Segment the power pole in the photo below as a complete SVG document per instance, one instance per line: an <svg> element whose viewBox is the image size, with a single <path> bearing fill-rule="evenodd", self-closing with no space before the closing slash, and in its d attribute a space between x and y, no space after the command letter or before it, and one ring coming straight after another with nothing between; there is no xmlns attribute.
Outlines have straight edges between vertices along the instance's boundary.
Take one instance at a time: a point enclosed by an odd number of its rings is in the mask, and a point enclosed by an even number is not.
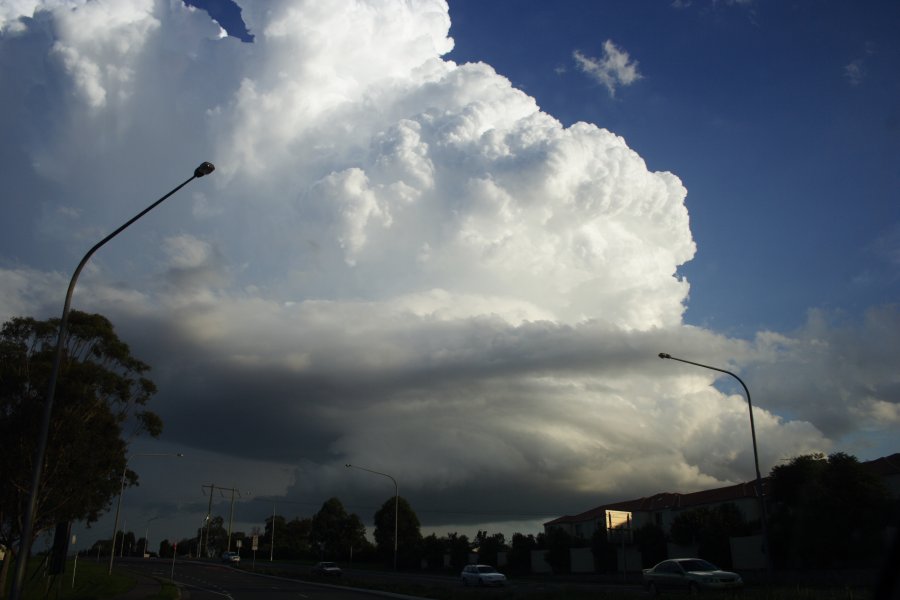
<svg viewBox="0 0 900 600"><path fill-rule="evenodd" d="M206 554L208 554L208 548L209 526L211 518L211 508L214 491L218 490L221 497L224 497L223 492L231 492L230 513L229 520L227 544L226 550L230 551L233 522L235 493L240 498L242 497L239 489L233 488L227 488L213 484L207 484L200 487L205 491L206 488L210 488L210 498L207 519L206 550Z"/></svg>

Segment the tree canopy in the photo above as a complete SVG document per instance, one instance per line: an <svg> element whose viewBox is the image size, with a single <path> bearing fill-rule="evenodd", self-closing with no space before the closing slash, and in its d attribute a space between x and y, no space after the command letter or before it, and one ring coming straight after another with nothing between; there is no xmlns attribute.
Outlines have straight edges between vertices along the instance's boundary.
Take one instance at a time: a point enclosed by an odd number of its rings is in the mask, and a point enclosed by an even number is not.
<svg viewBox="0 0 900 600"><path fill-rule="evenodd" d="M352 554L354 548L359 548L365 546L365 528L357 514L348 514L338 498L333 497L325 501L317 514L313 516L309 536L309 542L313 550L317 550L320 558L337 559L348 557Z"/></svg>
<svg viewBox="0 0 900 600"><path fill-rule="evenodd" d="M419 520L408 501L402 497L396 498L392 495L376 512L374 516L375 531L374 536L378 553L389 563L393 563L394 549L395 511L395 499L397 507L397 541L398 565L406 565L417 566L422 539Z"/></svg>
<svg viewBox="0 0 900 600"><path fill-rule="evenodd" d="M128 441L123 438L123 430L129 428L130 437L145 432L156 438L162 431L162 420L144 407L157 389L146 376L149 366L132 356L128 345L118 338L110 321L103 316L72 310L70 315L58 380L33 529L35 537L60 522L80 520L90 523L96 521L119 492L123 471L126 467ZM0 463L3 480L0 490L0 543L13 550L19 546L26 505L30 491L34 456L56 346L59 319L39 320L19 316L3 324L0 334L0 437L3 441ZM138 479L135 472L126 472L126 484L135 485Z"/></svg>
<svg viewBox="0 0 900 600"><path fill-rule="evenodd" d="M836 453L827 457L821 453L796 457L786 464L778 465L771 471L772 497L776 509L771 520L771 533L774 558L783 565L798 567L828 567L867 564L881 548L880 533L888 521L889 494L880 478L865 468L855 457L842 453Z"/></svg>

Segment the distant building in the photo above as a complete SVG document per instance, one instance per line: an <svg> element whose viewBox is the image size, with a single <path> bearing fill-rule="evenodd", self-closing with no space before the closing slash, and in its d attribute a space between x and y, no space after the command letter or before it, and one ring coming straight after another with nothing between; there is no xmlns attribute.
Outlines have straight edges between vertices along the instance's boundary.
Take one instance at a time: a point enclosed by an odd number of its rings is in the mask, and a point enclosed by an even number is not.
<svg viewBox="0 0 900 600"><path fill-rule="evenodd" d="M562 529L573 536L589 539L598 528L605 524L608 511L626 511L631 513L631 530L653 523L661 527L665 532L669 531L672 523L678 514L686 510L704 507L711 508L727 503L732 504L738 508L748 523L760 520L759 507L755 491L755 480L730 486L684 494L668 492L656 494L652 496L603 505L575 515L562 516L544 524L545 533L555 528ZM881 477L893 497L900 498L900 452L862 464ZM769 478L762 478L763 496L769 495Z"/></svg>

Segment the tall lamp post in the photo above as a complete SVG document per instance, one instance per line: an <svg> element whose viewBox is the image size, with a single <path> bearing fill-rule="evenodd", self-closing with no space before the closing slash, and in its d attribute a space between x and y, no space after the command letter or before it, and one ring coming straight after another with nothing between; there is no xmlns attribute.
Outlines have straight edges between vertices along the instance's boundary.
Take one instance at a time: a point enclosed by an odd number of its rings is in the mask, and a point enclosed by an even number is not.
<svg viewBox="0 0 900 600"><path fill-rule="evenodd" d="M56 347L47 393L45 399L40 433L33 463L32 483L24 517L19 553L17 557L14 577L10 592L10 600L20 600L34 526L34 514L37 507L39 489L48 438L56 386L62 357L71 302L77 280L83 268L92 255L101 247L147 213L193 180L212 173L215 169L213 163L203 162L194 171L192 176L122 225L95 245L84 255L73 274L69 284L60 321Z"/></svg>
<svg viewBox="0 0 900 600"><path fill-rule="evenodd" d="M174 454L170 453L143 453L131 455L126 460L121 480L120 492L117 503L112 538L112 545L108 571L111 576L114 562L116 542L122 498L124 491L125 481L129 462L132 458L144 456L170 456L180 458L185 456L181 453ZM122 545L124 548L124 531Z"/></svg>
<svg viewBox="0 0 900 600"><path fill-rule="evenodd" d="M727 374L736 379L742 386L746 395L748 406L756 479L755 485L757 499L758 499L764 539L764 551L768 575L771 581L772 575L772 564L769 540L767 510L763 495L762 480L760 471L752 403L748 387L740 377L731 371L675 357L667 353L658 353L659 358L673 360L712 370Z"/></svg>
<svg viewBox="0 0 900 600"><path fill-rule="evenodd" d="M390 475L362 467L361 467L347 463L345 467L350 468L354 468L389 478L393 482L395 489L394 542L394 570L397 571L398 539L398 503L399 495L397 481Z"/></svg>

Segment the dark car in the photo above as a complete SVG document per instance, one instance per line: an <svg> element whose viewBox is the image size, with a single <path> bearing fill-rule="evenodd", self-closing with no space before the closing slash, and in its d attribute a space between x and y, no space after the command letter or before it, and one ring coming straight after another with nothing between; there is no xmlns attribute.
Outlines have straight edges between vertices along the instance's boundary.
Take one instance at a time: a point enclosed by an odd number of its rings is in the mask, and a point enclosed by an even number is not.
<svg viewBox="0 0 900 600"><path fill-rule="evenodd" d="M674 590L688 591L694 594L703 590L733 590L740 589L743 585L742 578L736 573L722 570L705 560L694 558L677 558L663 561L651 568L643 570L643 582L645 587L653 596L663 591Z"/></svg>
<svg viewBox="0 0 900 600"><path fill-rule="evenodd" d="M340 577L342 574L342 570L333 562L318 562L312 569L313 574L321 576L335 576Z"/></svg>

